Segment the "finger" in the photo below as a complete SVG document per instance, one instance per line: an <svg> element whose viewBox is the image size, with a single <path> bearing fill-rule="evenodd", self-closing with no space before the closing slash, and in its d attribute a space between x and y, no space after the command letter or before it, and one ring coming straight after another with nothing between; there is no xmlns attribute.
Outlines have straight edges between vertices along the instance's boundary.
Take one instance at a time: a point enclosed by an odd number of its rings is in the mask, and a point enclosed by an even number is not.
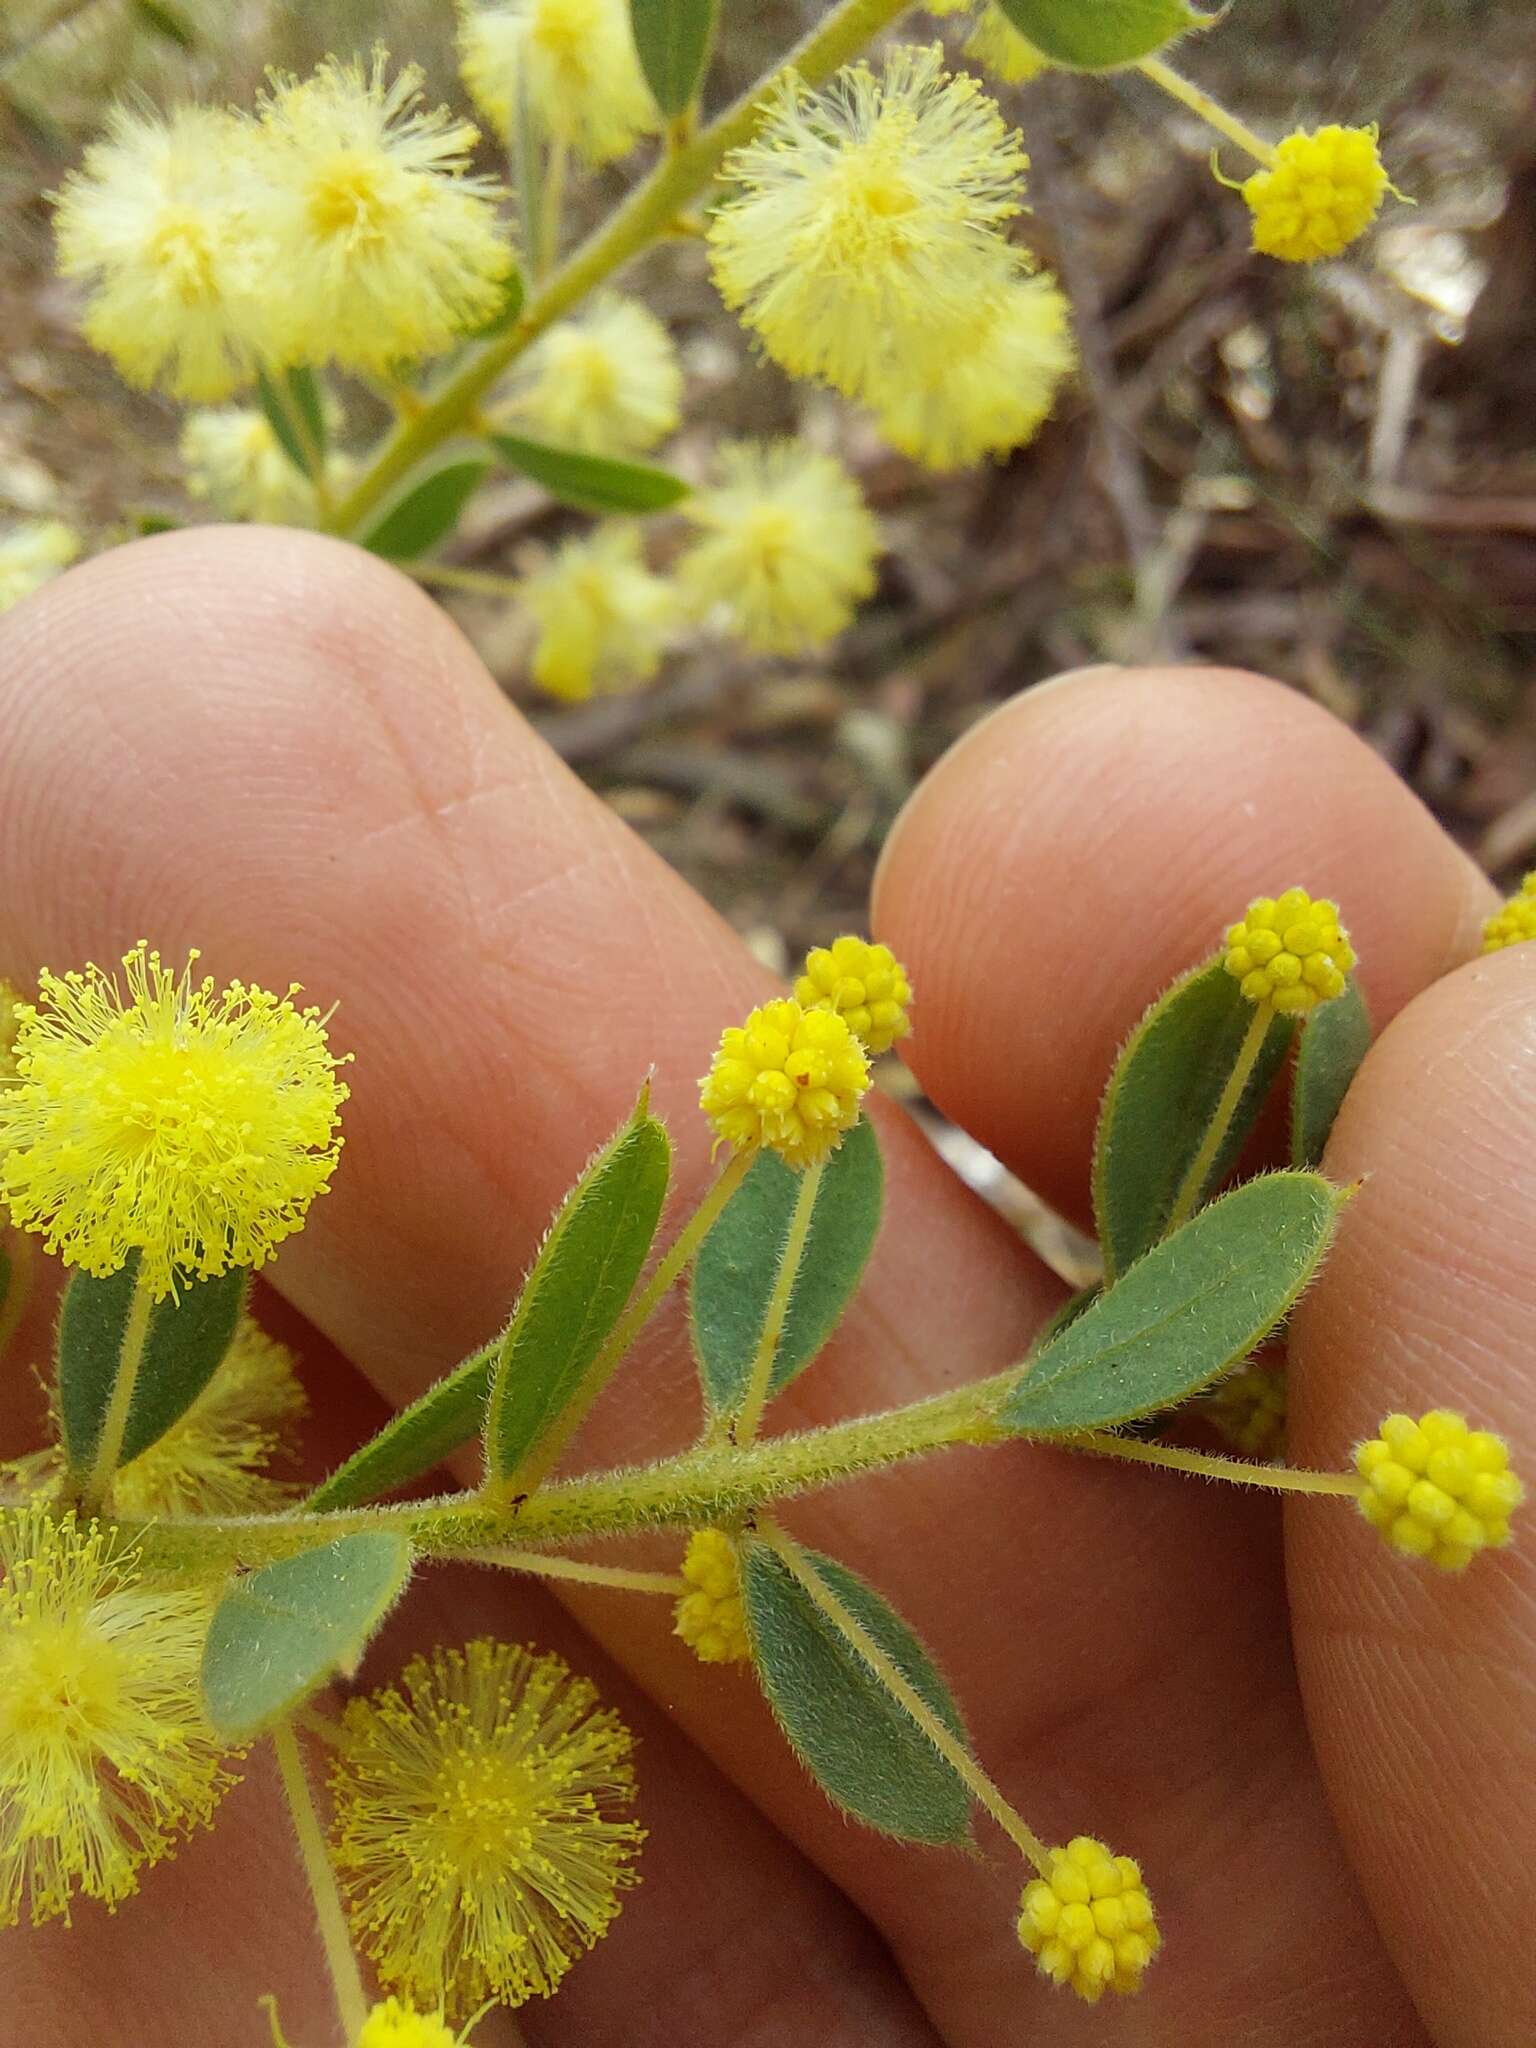
<svg viewBox="0 0 1536 2048"><path fill-rule="evenodd" d="M1536 2038L1536 1975L1530 1967L1529 1868L1536 1823L1536 1560L1519 1519L1512 1548L1478 1557L1464 1576L1446 1577L1392 1555L1360 1517L1295 1512L1288 1531L1292 1612L1309 1718L1330 1792L1383 1932L1440 2048L1523 2048ZM1463 969L1416 999L1372 1052L1345 1105L1326 1159L1337 1178L1365 1177L1323 1280L1298 1317L1292 1351L1293 1455L1332 1467L1390 1411L1448 1407L1508 1437L1516 1469L1536 1473L1531 1336L1536 1310L1536 947L1515 947Z"/></svg>
<svg viewBox="0 0 1536 2048"><path fill-rule="evenodd" d="M411 1391L494 1324L564 1182L628 1106L638 1073L658 1062L658 1098L673 1114L682 1189L700 1187L706 1149L690 1087L720 1029L766 986L740 946L529 737L447 625L396 578L352 552L290 535L236 533L163 539L94 564L31 601L0 716L17 739L0 792L11 893L0 910L0 958L104 956L150 921L164 944L204 941L213 967L345 994L347 1040L359 1053L347 1159L335 1191L277 1270L286 1290L395 1394ZM1298 2041L1297 2011L1317 2009L1317 2039L1344 2039L1368 2015L1383 2042L1414 2039L1346 1871L1309 1770L1283 1643L1270 1522L1246 1507L1028 1452L951 1458L797 1508L794 1526L874 1576L937 1647L971 1713L980 1751L1056 1837L1092 1823L1161 1872L1175 1940L1135 2024L1144 2044L1187 2040L1193 2015L1231 2014L1255 2048ZM590 1618L625 1662L876 1919L949 2039L991 2047L1031 2029L1011 1921L1022 1873L1010 1859L913 1858L837 1821L791 1762L745 1683L696 1668L651 1615ZM1013 1358L1057 1291L898 1118L885 1118L891 1200L869 1282L844 1339L783 1405L787 1419L897 1400ZM685 1343L665 1328L591 1420L584 1449L609 1461L676 1445L695 1425ZM1269 1896L1232 1931L1232 1872L1263 1858ZM1097 2016L1056 2007L1050 2023L1062 2044L1099 2039ZM1039 1002L1077 1001L1078 962L1062 987L1034 986ZM125 789L117 735L131 736L137 776ZM1000 1095L1019 1072L1012 1057L988 1069Z"/></svg>
<svg viewBox="0 0 1536 2048"><path fill-rule="evenodd" d="M1104 1084L1122 1040L1142 1010L1183 970L1211 952L1249 899L1294 885L1337 897L1356 942L1364 988L1379 1024L1421 987L1475 950L1477 923L1489 908L1487 883L1369 748L1301 695L1236 670L1090 670L1015 698L966 735L925 780L892 831L876 880L874 926L910 968L923 1005L910 1061L932 1098L1062 1211L1085 1222L1092 1133Z"/></svg>

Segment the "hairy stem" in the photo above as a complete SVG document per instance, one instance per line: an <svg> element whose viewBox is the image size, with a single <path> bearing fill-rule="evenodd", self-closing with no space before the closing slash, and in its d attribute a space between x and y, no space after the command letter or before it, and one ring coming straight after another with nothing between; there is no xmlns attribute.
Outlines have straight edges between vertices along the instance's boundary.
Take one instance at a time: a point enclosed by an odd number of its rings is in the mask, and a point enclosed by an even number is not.
<svg viewBox="0 0 1536 2048"><path fill-rule="evenodd" d="M1265 167L1273 165L1275 149L1212 97L1157 57L1141 59L1138 67L1144 76Z"/></svg>
<svg viewBox="0 0 1536 2048"><path fill-rule="evenodd" d="M462 1552L462 1561L482 1563L542 1577L678 1598L689 1591L688 1582L679 1574L646 1571L543 1553L493 1545Z"/></svg>
<svg viewBox="0 0 1536 2048"><path fill-rule="evenodd" d="M1253 1462L1089 1430L1062 1440L1064 1447L1238 1484L1279 1491L1360 1499L1368 1489L1356 1474L1313 1471Z"/></svg>
<svg viewBox="0 0 1536 2048"><path fill-rule="evenodd" d="M826 1162L818 1161L801 1172L796 1198L748 1381L730 1433L738 1444L748 1444L756 1437L769 1396L772 1374L809 1233Z"/></svg>
<svg viewBox="0 0 1536 2048"><path fill-rule="evenodd" d="M349 1938L344 1910L327 1851L293 1725L283 1720L271 1731L282 1783L305 1872L310 1888L344 2034L349 2044L356 2041L367 2018L368 2005L357 1961Z"/></svg>
<svg viewBox="0 0 1536 2048"><path fill-rule="evenodd" d="M105 1502L120 1459L153 1309L151 1295L141 1276L136 1279L111 1392L100 1429L90 1472L82 1491L81 1504L87 1514L99 1514Z"/></svg>
<svg viewBox="0 0 1536 2048"><path fill-rule="evenodd" d="M831 74L901 13L907 0L841 0L775 70L756 83L741 99L681 146L667 151L613 213L583 241L536 292L511 330L473 348L414 418L396 425L328 522L332 531L351 535L384 496L419 462L468 422L482 398L528 345L592 289L666 233L678 212L706 186L726 152L751 138L769 94L791 70L813 85Z"/></svg>
<svg viewBox="0 0 1536 2048"><path fill-rule="evenodd" d="M1248 1028L1199 1148L1184 1177L1164 1228L1167 1235L1187 1221L1196 1207L1217 1156L1227 1136L1276 1014L1270 1001L1256 1003Z"/></svg>

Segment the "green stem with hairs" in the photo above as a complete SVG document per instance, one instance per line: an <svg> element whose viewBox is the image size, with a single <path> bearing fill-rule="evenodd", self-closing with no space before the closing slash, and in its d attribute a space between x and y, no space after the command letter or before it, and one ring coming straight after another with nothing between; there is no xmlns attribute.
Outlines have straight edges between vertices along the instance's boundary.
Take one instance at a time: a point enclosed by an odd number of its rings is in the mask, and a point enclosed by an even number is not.
<svg viewBox="0 0 1536 2048"><path fill-rule="evenodd" d="M674 217L709 183L725 153L749 140L775 87L792 71L812 85L827 78L902 12L907 0L840 0L784 61L716 119L679 146L668 150L611 215L571 253L532 297L511 329L474 347L413 418L399 422L327 522L331 531L352 535L401 479L451 435L466 428L484 396L533 340L599 284L668 232Z"/></svg>
<svg viewBox="0 0 1536 2048"><path fill-rule="evenodd" d="M747 1385L728 1435L739 1444L749 1443L756 1437L769 1396L772 1373L807 1242L826 1162L819 1160L802 1171L794 1205Z"/></svg>
<svg viewBox="0 0 1536 2048"><path fill-rule="evenodd" d="M1212 97L1157 57L1146 57L1137 67L1149 80L1266 168L1274 164L1275 149Z"/></svg>
<svg viewBox="0 0 1536 2048"><path fill-rule="evenodd" d="M1247 1030L1199 1148L1184 1177L1165 1225L1165 1235L1179 1228L1192 1215L1219 1152L1227 1136L1276 1014L1271 1002L1261 1001L1255 1005Z"/></svg>
<svg viewBox="0 0 1536 2048"><path fill-rule="evenodd" d="M311 1892L342 2026L347 2042L355 2043L367 2018L368 2004L356 1958L347 1930L346 1918L292 1723L282 1720L271 1730L279 1771L307 1881Z"/></svg>
<svg viewBox="0 0 1536 2048"><path fill-rule="evenodd" d="M1116 1435L1109 1432L1089 1431L1061 1440L1066 1448L1273 1491L1359 1499L1368 1491L1365 1481L1354 1474L1314 1471L1236 1459Z"/></svg>

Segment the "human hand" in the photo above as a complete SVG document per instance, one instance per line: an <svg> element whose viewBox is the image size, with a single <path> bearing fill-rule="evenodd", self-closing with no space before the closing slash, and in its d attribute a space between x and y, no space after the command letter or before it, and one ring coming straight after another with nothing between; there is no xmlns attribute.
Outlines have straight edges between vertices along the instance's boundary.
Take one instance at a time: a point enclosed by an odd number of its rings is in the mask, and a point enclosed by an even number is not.
<svg viewBox="0 0 1536 2048"><path fill-rule="evenodd" d="M1456 1580L1412 1570L1345 1510L1300 1502L1283 1551L1272 1502L1017 1445L908 1466L790 1508L791 1526L872 1577L936 1651L993 1776L1051 1840L1087 1829L1141 1859L1167 1943L1137 2001L1087 2010L1038 1981L1012 1930L1024 1870L990 1832L977 1858L888 1844L837 1817L785 1749L749 1679L696 1665L658 1603L577 1587L568 1601L467 1568L434 1573L382 1650L489 1629L551 1645L589 1672L642 1736L643 1882L611 1934L520 2027L531 2044L1007 2048L1011 2042L1525 2048L1536 2035L1524 1874L1536 1828L1536 1566L1519 1543ZM15 974L116 954L138 937L206 948L208 967L341 1001L333 1038L358 1055L336 1188L276 1267L276 1286L307 1322L318 1449L332 1460L494 1328L563 1189L654 1062L685 1182L702 1183L709 1140L692 1092L719 1031L769 986L733 935L527 732L445 618L405 581L356 551L290 533L231 529L157 538L70 573L7 620L0 652L0 964ZM1523 1083L1536 1039L1536 948L1515 948L1436 980L1472 957L1489 889L1368 749L1296 695L1227 671L1093 672L1016 701L966 739L916 794L885 855L873 922L911 967L920 1002L913 1061L934 1099L1052 1201L1082 1216L1094 1112L1116 1048L1144 1006L1254 894L1298 882L1341 899L1378 1025L1410 1004L1363 1069L1334 1135L1329 1172L1369 1177L1293 1333L1291 1447L1299 1461L1337 1465L1388 1408L1464 1405L1532 1460L1523 1393L1536 1279L1536 1103ZM32 2048L263 2041L258 1995L275 1990L294 2043L319 2048L335 2035L323 1968L275 1786L261 1757L221 1815L119 1915L0 1936L0 1998ZM889 1211L863 1293L825 1361L782 1404L800 1422L887 1404L1015 1359L1063 1291L892 1110L886 1113ZM661 1318L591 1419L581 1452L626 1461L675 1447L693 1426L695 1394L680 1318Z"/></svg>

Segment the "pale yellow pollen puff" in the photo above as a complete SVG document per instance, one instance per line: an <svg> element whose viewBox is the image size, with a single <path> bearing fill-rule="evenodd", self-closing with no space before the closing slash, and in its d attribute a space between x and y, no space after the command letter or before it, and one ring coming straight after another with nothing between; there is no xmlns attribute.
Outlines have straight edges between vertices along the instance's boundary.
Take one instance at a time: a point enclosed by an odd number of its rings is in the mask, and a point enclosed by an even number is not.
<svg viewBox="0 0 1536 2048"><path fill-rule="evenodd" d="M1036 1959L1037 1967L1056 1984L1069 1986L1081 1999L1094 2004L1107 1989L1130 1994L1140 1989L1144 1972L1162 1944L1153 1909L1138 1866L1130 1857L1114 1856L1096 1839L1080 1835L1064 1847L1050 1849L1050 1875L1033 1880L1022 1893L1018 1932L1021 1943Z"/></svg>
<svg viewBox="0 0 1536 2048"><path fill-rule="evenodd" d="M355 2048L461 2048L461 2037L451 2031L440 2015L420 2013L394 1996L372 2008L356 2040Z"/></svg>
<svg viewBox="0 0 1536 2048"><path fill-rule="evenodd" d="M721 1139L739 1150L765 1146L797 1170L826 1159L857 1120L871 1078L867 1056L845 1020L834 1009L804 1008L794 1000L777 1000L755 1009L741 1026L727 1028L701 1088L700 1103Z"/></svg>
<svg viewBox="0 0 1536 2048"><path fill-rule="evenodd" d="M631 689L653 677L678 623L678 603L673 587L647 569L634 525L616 522L564 543L526 569L518 581L517 598L537 629L530 664L533 681L550 694L569 702Z"/></svg>
<svg viewBox="0 0 1536 2048"><path fill-rule="evenodd" d="M947 362L928 366L895 358L872 381L867 395L883 435L900 451L936 470L968 467L986 455L1001 456L1031 440L1050 413L1059 390L1077 362L1067 302L1051 275L1042 273L1013 280L982 308L969 331L957 338Z"/></svg>
<svg viewBox="0 0 1536 2048"><path fill-rule="evenodd" d="M912 987L905 970L888 947L847 935L835 939L831 947L811 949L795 986L795 999L805 1008L827 1008L839 1012L870 1055L880 1055L911 1032Z"/></svg>
<svg viewBox="0 0 1536 2048"><path fill-rule="evenodd" d="M680 420L682 375L675 347L665 327L642 303L611 294L550 329L523 358L507 412L527 421L540 434L565 447L620 457L647 453L676 429Z"/></svg>
<svg viewBox="0 0 1536 2048"><path fill-rule="evenodd" d="M740 1575L735 1545L724 1531L707 1528L692 1532L680 1571L691 1589L676 1601L674 1631L704 1663L733 1663L749 1661L750 1647L745 1627Z"/></svg>
<svg viewBox="0 0 1536 2048"><path fill-rule="evenodd" d="M937 375L997 291L1023 270L1024 259L1001 232L1023 204L1024 150L974 76L946 72L942 48L894 47L878 73L862 62L845 68L819 93L791 74L781 82L752 141L726 156L720 175L736 193L715 211L709 229L712 268L719 291L780 365L794 375L819 378L858 398L891 364L904 363L916 373Z"/></svg>
<svg viewBox="0 0 1536 2048"><path fill-rule="evenodd" d="M233 407L192 411L185 423L178 443L190 493L229 518L293 525L312 525L315 511L314 487L283 450L266 414L254 408Z"/></svg>
<svg viewBox="0 0 1536 2048"><path fill-rule="evenodd" d="M1331 124L1313 132L1296 131L1276 145L1271 164L1250 176L1239 189L1253 216L1253 246L1256 251L1289 262L1308 262L1338 255L1354 241L1372 221L1391 187L1378 150L1376 127L1354 128Z"/></svg>
<svg viewBox="0 0 1536 2048"><path fill-rule="evenodd" d="M1277 898L1254 899L1243 918L1228 928L1224 958L1225 971L1239 981L1243 995L1252 1003L1268 1002L1281 1014L1300 1014L1343 993L1347 976L1356 964L1356 955L1339 920L1338 905L1326 898L1313 899L1304 889L1292 888Z"/></svg>
<svg viewBox="0 0 1536 2048"><path fill-rule="evenodd" d="M1017 85L1027 82L1049 68L1049 62L1012 22L996 0L988 0L979 12L971 34L962 47L964 56L980 64L1005 83Z"/></svg>
<svg viewBox="0 0 1536 2048"><path fill-rule="evenodd" d="M1501 908L1485 921L1482 933L1482 953L1487 954L1536 938L1536 869L1524 877L1519 891L1504 903Z"/></svg>
<svg viewBox="0 0 1536 2048"><path fill-rule="evenodd" d="M661 122L635 52L628 0L492 0L490 5L461 0L459 35L460 72L471 97L505 141L511 139L516 110L523 93L536 126L596 165L624 156L644 134L656 131Z"/></svg>
<svg viewBox="0 0 1536 2048"><path fill-rule="evenodd" d="M740 443L722 447L717 459L722 482L694 493L679 507L700 535L678 560L675 571L680 592L696 614L714 620L757 651L800 654L825 645L849 624L859 601L873 593L881 532L850 473L833 457L789 440L772 444Z"/></svg>
<svg viewBox="0 0 1536 2048"><path fill-rule="evenodd" d="M26 521L0 535L0 612L7 611L74 561L81 551L81 536L74 528L59 520Z"/></svg>
<svg viewBox="0 0 1536 2048"><path fill-rule="evenodd" d="M1510 1540L1510 1518L1524 1499L1523 1485L1511 1470L1505 1440L1488 1431L1470 1429L1462 1415L1435 1409L1415 1419L1397 1412L1384 1418L1377 1436L1356 1447L1354 1463L1367 1488L1360 1501L1362 1513L1394 1549L1450 1572L1460 1571L1484 1548L1504 1546Z"/></svg>

